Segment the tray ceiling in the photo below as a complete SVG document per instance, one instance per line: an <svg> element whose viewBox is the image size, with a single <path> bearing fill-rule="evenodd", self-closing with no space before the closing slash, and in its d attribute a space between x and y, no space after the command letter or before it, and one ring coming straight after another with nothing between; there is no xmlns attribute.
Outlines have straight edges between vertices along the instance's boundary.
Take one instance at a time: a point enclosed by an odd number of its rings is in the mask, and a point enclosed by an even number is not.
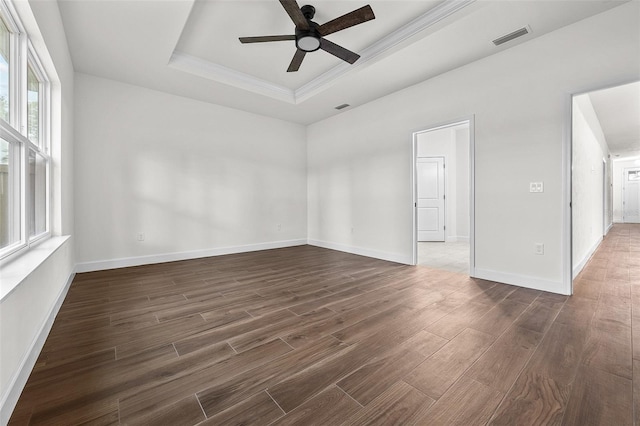
<svg viewBox="0 0 640 426"><path fill-rule="evenodd" d="M369 3L376 14L376 19L328 36L330 40L363 56L352 66L322 51L307 54L298 73L287 73L286 69L295 51L294 41L242 45L237 39L242 36L293 34L293 24L278 1L182 0L58 0L75 71L303 124L313 123L340 112L333 108L341 104L359 105L570 24L618 5L624 1L573 0L567 1L492 1L486 0L402 1L335 1L319 0L312 2L317 11L314 20L320 24ZM531 28L532 33L498 47L493 45L492 40L526 25Z"/></svg>

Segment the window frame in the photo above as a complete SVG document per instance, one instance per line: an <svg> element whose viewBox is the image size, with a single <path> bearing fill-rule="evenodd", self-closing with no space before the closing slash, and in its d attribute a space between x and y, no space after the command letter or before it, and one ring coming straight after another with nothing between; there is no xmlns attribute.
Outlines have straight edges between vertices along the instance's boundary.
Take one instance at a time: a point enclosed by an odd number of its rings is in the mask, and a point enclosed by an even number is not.
<svg viewBox="0 0 640 426"><path fill-rule="evenodd" d="M16 219L20 221L19 229L20 234L16 241L0 249L0 261L4 261L10 257L46 239L51 237L51 178L52 160L50 155L51 127L51 83L33 46L9 0L0 0L0 17L9 30L10 36L9 67L9 122L0 118L0 129L2 136L13 148L12 160L18 162L17 182L12 182L12 190L19 190L19 200L7 215L10 222L8 227L15 226ZM30 194L32 185L30 173L29 158L31 151L35 152L36 159L40 155L45 161L44 215L45 231L31 236L32 231L31 216L35 214L34 230L38 219L35 203L30 200L39 193ZM27 71L29 67L39 82L38 93L38 141L30 141L28 133L28 93Z"/></svg>

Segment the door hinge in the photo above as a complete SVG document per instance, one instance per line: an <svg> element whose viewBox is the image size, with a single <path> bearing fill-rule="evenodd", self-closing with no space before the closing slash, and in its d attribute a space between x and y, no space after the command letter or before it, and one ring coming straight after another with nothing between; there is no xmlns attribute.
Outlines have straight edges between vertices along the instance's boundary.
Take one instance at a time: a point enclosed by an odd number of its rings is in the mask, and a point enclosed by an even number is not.
<svg viewBox="0 0 640 426"><path fill-rule="evenodd" d="M443 195L443 199L446 199L446 195Z"/></svg>
<svg viewBox="0 0 640 426"><path fill-rule="evenodd" d="M443 230L446 230L446 226L443 226Z"/></svg>

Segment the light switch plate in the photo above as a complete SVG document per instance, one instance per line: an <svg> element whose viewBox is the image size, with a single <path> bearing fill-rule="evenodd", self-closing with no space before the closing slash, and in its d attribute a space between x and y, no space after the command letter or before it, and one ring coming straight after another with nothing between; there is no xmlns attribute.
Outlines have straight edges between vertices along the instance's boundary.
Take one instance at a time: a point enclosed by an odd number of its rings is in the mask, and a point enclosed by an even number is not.
<svg viewBox="0 0 640 426"><path fill-rule="evenodd" d="M530 185L530 192L533 193L540 193L544 192L544 189L543 182L531 182Z"/></svg>

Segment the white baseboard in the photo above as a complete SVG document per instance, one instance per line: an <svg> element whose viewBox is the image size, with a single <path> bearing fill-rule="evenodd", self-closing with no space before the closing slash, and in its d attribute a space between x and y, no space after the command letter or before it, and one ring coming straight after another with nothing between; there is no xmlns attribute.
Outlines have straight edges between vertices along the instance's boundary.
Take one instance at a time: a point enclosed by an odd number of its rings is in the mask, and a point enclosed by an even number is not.
<svg viewBox="0 0 640 426"><path fill-rule="evenodd" d="M572 278L575 279L576 276L581 272L597 249L603 240L602 238L599 238L596 242L589 250L585 256L578 264L574 266Z"/></svg>
<svg viewBox="0 0 640 426"><path fill-rule="evenodd" d="M607 235L613 226L613 222L611 223L610 223L607 227L605 231L605 236Z"/></svg>
<svg viewBox="0 0 640 426"><path fill-rule="evenodd" d="M410 265L412 264L410 256L405 256L393 253L389 253L358 247L311 239L306 242L310 245L330 249L362 256L369 257L392 262Z"/></svg>
<svg viewBox="0 0 640 426"><path fill-rule="evenodd" d="M559 294L568 295L570 291L564 288L565 287L562 282L550 281L534 277L488 270L476 267L473 277L477 278L528 288Z"/></svg>
<svg viewBox="0 0 640 426"><path fill-rule="evenodd" d="M120 268L193 259L256 251L296 246L308 244L305 239L298 239L238 246L225 247L190 251L141 256L89 262L80 263L76 265L76 272L80 273L87 272Z"/></svg>
<svg viewBox="0 0 640 426"><path fill-rule="evenodd" d="M73 270L66 283L58 295L55 303L50 310L37 335L32 342L20 365L19 369L15 372L9 383L8 390L5 394L3 399L0 403L0 424L5 425L8 423L14 409L39 356L61 306L64 301L75 275Z"/></svg>

